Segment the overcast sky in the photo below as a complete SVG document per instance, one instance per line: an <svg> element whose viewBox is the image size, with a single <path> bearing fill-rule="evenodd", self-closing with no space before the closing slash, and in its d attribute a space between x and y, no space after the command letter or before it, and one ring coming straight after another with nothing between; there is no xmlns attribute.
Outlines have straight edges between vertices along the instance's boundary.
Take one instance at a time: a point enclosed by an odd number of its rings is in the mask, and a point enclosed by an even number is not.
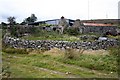
<svg viewBox="0 0 120 80"><path fill-rule="evenodd" d="M79 19L83 20L92 19L118 19L118 3L120 0L89 0L89 18L88 15L88 0L0 0L0 22L7 22L7 17L11 16L15 16L17 22L22 22L25 18L29 17L33 12L37 17L39 22L40 21L43 20L56 19L60 18L62 16L69 19Z"/></svg>

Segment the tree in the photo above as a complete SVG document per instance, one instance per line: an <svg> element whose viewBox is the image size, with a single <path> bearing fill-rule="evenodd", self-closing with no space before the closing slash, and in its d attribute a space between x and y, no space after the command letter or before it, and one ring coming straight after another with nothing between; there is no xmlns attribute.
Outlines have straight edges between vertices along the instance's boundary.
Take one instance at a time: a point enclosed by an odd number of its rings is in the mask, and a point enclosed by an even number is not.
<svg viewBox="0 0 120 80"><path fill-rule="evenodd" d="M11 17L11 16L7 18L10 26L9 30L11 34L11 35L16 36L17 34L17 26L13 25L16 23L15 18L16 17Z"/></svg>
<svg viewBox="0 0 120 80"><path fill-rule="evenodd" d="M37 16L36 18L35 14L31 14L31 16L25 19L22 23L22 24L26 23L26 24L34 22L37 20Z"/></svg>
<svg viewBox="0 0 120 80"><path fill-rule="evenodd" d="M14 25L16 22L15 21L15 17L11 17L11 16L7 18L10 25Z"/></svg>
<svg viewBox="0 0 120 80"><path fill-rule="evenodd" d="M36 18L35 14L31 14L31 18L30 16L31 20L31 22L35 22L37 20L37 16Z"/></svg>
<svg viewBox="0 0 120 80"><path fill-rule="evenodd" d="M5 22L1 22L1 28L3 29L7 29L7 24Z"/></svg>

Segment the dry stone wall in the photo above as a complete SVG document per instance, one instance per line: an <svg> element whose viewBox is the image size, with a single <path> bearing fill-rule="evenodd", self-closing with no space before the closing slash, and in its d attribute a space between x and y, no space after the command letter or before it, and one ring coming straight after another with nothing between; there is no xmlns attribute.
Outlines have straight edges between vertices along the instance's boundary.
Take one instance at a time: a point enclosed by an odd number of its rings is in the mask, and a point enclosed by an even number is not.
<svg viewBox="0 0 120 80"><path fill-rule="evenodd" d="M105 41L95 40L97 41L91 42L82 42L84 41L79 42L75 42L63 41L59 41L45 40L34 40L36 41L32 40L26 40L18 38L16 38L5 36L3 39L3 44L8 45L14 48L25 48L40 49L44 49L42 48L47 49L51 49L55 47L58 48L62 49L66 49L68 47L75 49L83 48L86 49L91 49L95 50L102 49L107 49L109 47L114 46L118 46L119 44L120 43L116 40L109 39Z"/></svg>

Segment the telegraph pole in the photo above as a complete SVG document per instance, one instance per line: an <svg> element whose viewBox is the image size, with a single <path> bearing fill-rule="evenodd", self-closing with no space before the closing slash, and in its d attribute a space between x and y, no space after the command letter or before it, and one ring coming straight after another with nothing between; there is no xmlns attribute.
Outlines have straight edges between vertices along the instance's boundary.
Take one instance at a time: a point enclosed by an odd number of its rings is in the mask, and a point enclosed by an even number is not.
<svg viewBox="0 0 120 80"><path fill-rule="evenodd" d="M89 19L89 0L88 1L88 21Z"/></svg>
<svg viewBox="0 0 120 80"><path fill-rule="evenodd" d="M120 19L120 0L118 3L118 19Z"/></svg>
<svg viewBox="0 0 120 80"><path fill-rule="evenodd" d="M106 19L108 19L108 14L106 14Z"/></svg>

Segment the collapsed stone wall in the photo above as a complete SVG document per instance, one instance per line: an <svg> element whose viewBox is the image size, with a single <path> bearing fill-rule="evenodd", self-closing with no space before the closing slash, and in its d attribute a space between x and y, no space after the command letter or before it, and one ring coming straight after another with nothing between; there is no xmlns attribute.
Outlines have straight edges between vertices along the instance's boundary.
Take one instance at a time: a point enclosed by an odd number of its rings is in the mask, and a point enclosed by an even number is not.
<svg viewBox="0 0 120 80"><path fill-rule="evenodd" d="M75 42L63 41L59 41L45 40L34 40L36 41L32 40L28 40L17 38L16 38L5 36L3 39L3 44L8 45L14 48L25 48L40 49L48 49L48 50L57 47L55 48L66 49L68 47L75 49L81 49L79 48L90 49L95 50L102 49L106 49L112 46L112 47L114 46L118 46L119 44L120 43L116 40L108 39L110 40L103 41L97 40L93 42L82 42L84 41L79 42Z"/></svg>

